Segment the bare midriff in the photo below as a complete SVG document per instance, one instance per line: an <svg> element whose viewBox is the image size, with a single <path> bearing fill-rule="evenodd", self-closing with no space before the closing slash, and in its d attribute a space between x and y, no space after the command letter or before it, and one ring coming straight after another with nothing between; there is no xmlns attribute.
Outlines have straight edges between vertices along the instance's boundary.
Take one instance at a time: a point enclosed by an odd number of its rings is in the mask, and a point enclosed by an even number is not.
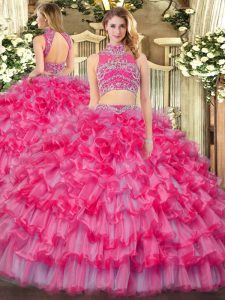
<svg viewBox="0 0 225 300"><path fill-rule="evenodd" d="M133 93L129 91L125 90L113 90L108 92L102 96L101 97L99 101L99 104L120 105L135 105L136 103L136 95Z"/></svg>

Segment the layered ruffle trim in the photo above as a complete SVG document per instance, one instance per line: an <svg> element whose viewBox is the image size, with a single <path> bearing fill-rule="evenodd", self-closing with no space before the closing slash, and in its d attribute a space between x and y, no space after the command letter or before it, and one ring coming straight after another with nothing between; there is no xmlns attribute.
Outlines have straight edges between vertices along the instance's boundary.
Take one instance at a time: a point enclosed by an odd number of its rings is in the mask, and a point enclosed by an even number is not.
<svg viewBox="0 0 225 300"><path fill-rule="evenodd" d="M2 243L10 241L14 237L14 248L19 256L28 258L34 261L39 260L51 266L55 264L64 265L73 257L80 262L85 259L97 267L105 269L113 262L120 265L129 258L132 262L132 268L139 271L152 266L175 262L179 265L189 266L201 263L207 259L212 265L223 263L225 259L224 238L225 233L224 214L225 208L223 191L218 188L215 176L208 172L208 162L198 154L195 144L186 140L182 132L172 130L165 116L154 115L154 149L150 159L144 159L141 150L143 145L144 125L139 113L128 112L123 115L106 114L101 117L96 112L85 109L82 115L75 124L66 114L57 116L58 120L48 127L48 134L42 136L39 142L31 147L7 176L2 177L1 194L5 201L1 203L2 223L1 227L10 226L1 237ZM59 127L58 134L53 137L50 133L55 128L53 124Z"/></svg>
<svg viewBox="0 0 225 300"><path fill-rule="evenodd" d="M103 211L96 215L92 215L84 209L79 209L73 220L62 219L54 213L54 208L44 212L34 207L27 208L23 205L11 203L11 209L15 208L13 212L6 206L2 210L0 228L2 233L0 238L2 250L7 249L9 241L13 243L16 254L29 260L42 262L51 266L55 264L64 266L70 257L76 258L78 262L85 260L100 268L108 268L111 262L120 265L129 258L133 265L133 270L142 271L148 267L163 264L169 264L175 261L179 265L188 266L198 264L206 259L210 261L212 265L225 262L224 231L224 224L212 210L208 209L207 213L203 214L190 223L182 223L177 219L171 219L162 211L156 213L154 209L149 209L136 216L132 215L127 211L123 213L123 217L115 223L107 219L107 213ZM206 224L208 220L203 218L215 217L210 224Z"/></svg>
<svg viewBox="0 0 225 300"><path fill-rule="evenodd" d="M0 173L0 232L0 272L18 280L23 284L34 284L50 291L65 290L72 293L100 289L119 294L150 294L169 289L188 290L192 289L209 290L225 284L225 220L225 194L219 187L216 177L208 171L208 160L200 156L195 144L187 140L182 132L171 129L170 123L164 115L153 114L153 129L154 149L149 160L143 157L144 124L140 110L129 110L118 115L109 111L96 111L80 105L71 109L70 104L45 111L41 116L35 112L27 119L28 108L21 109L20 119L12 124L12 118L8 124L5 118L1 119L5 126L1 134ZM11 117L16 106L8 108Z"/></svg>
<svg viewBox="0 0 225 300"><path fill-rule="evenodd" d="M22 112L28 115L33 113L37 115L46 115L61 109L74 109L81 104L87 105L89 102L89 86L87 81L79 79L78 77L59 76L55 77L40 76L33 79L31 84L26 78L14 85L6 92L0 94L0 105L6 109L8 109L9 114L20 112Z"/></svg>
<svg viewBox="0 0 225 300"><path fill-rule="evenodd" d="M188 266L178 265L176 261L169 264L163 264L146 268L141 272L135 272L132 268L132 263L129 258L117 267L112 260L108 269L101 269L91 264L85 259L80 262L73 258L70 258L65 266L60 266L56 264L50 267L47 265L38 261L31 261L18 256L14 251L13 243L10 243L0 259L0 269L3 270L2 275L16 279L22 286L29 285L35 285L40 288L44 289L50 293L55 293L61 291L65 291L71 294L75 294L84 292L89 293L100 291L106 291L115 295L127 296L136 295L151 295L169 290L182 291L189 291L193 290L206 291L217 289L225 284L225 275L223 265L219 264L212 265L212 262L206 259L197 265Z"/></svg>
<svg viewBox="0 0 225 300"><path fill-rule="evenodd" d="M10 137L23 138L28 139L28 136L33 137L31 132L33 129L33 134L38 128L40 132L45 129L51 121L51 119L56 113L68 112L75 115L79 114L79 105L87 105L89 102L89 88L88 83L77 78L63 77L38 77L30 84L26 79L13 86L10 90L0 95L0 104L1 108L0 115L0 128L1 140L7 135ZM28 130L31 131L27 133Z"/></svg>
<svg viewBox="0 0 225 300"><path fill-rule="evenodd" d="M0 104L1 108L0 113L0 171L2 175L9 173L12 166L16 165L21 154L27 152L31 146L38 145L41 147L35 151L41 150L42 146L40 145L42 136L50 134L52 138L58 134L57 123L62 121L62 115L66 116L76 124L76 120L79 116L79 106L86 106L89 102L89 87L87 82L73 77L37 77L30 83L25 79L15 85L8 91L0 95ZM52 130L50 133L49 126Z"/></svg>

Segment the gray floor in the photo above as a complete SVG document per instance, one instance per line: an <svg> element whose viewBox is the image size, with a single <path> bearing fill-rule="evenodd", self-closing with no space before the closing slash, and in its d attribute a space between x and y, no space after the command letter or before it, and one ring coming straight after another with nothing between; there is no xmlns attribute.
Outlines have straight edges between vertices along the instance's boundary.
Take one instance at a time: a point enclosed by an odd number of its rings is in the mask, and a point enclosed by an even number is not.
<svg viewBox="0 0 225 300"><path fill-rule="evenodd" d="M88 295L70 296L62 293L60 294L50 295L33 287L25 288L18 287L17 285L9 282L4 281L0 281L0 300L73 300L71 299L78 300L122 300L127 300L129 299L134 300L136 297L122 297L124 298L116 297L112 297L105 293L100 293L96 295ZM204 293L193 292L191 293L165 293L155 296L150 297L138 298L137 299L145 300L149 299L150 300L225 300L225 288L216 292Z"/></svg>

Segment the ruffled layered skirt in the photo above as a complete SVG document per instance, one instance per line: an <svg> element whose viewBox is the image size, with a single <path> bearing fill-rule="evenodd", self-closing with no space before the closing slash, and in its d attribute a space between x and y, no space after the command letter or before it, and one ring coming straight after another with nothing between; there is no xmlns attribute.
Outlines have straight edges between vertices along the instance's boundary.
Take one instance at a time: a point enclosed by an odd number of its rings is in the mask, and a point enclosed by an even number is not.
<svg viewBox="0 0 225 300"><path fill-rule="evenodd" d="M218 179L209 170L208 159L199 155L196 144L187 140L181 131L173 130L166 116L154 112L153 119L153 134L154 148L150 158L146 159L142 153L145 130L141 109L135 106L120 106L98 105L95 110L88 109L85 105L88 101L88 87L79 80L71 80L65 88L63 79L38 79L30 91L25 83L18 86L20 93L14 89L0 97L1 110L0 201L0 274L15 279L22 285L32 284L51 292L63 290L69 293L92 292L100 289L117 295L154 294L168 289L185 291L194 290L211 290L225 285L225 192L219 188ZM53 90L51 84L57 87Z"/></svg>

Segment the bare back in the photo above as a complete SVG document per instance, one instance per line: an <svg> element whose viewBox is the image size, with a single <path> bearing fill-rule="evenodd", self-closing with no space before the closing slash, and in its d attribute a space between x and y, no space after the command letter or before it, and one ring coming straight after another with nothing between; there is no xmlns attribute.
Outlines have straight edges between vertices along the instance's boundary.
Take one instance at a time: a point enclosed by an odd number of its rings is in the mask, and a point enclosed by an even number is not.
<svg viewBox="0 0 225 300"><path fill-rule="evenodd" d="M69 46L68 43L65 38L61 33L55 32L50 49L48 53L45 57L45 62L48 63L55 63L60 64L65 62L67 58L69 50Z"/></svg>

